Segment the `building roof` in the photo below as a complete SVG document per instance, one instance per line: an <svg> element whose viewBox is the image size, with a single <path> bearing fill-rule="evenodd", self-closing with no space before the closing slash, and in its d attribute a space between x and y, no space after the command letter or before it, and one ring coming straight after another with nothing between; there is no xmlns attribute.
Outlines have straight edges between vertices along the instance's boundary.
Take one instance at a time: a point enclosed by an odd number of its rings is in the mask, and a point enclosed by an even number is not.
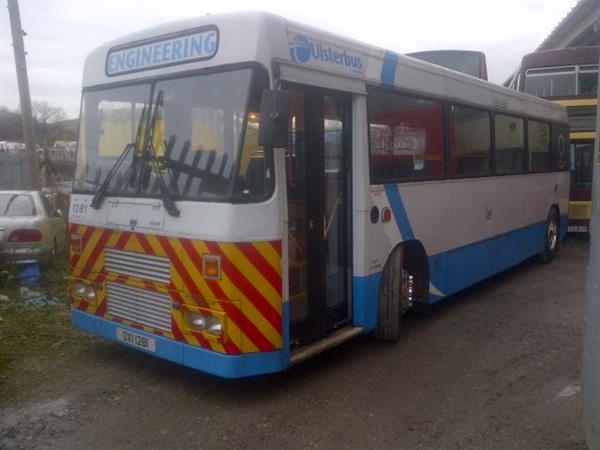
<svg viewBox="0 0 600 450"><path fill-rule="evenodd" d="M578 46L583 46L600 45L600 0L579 0L578 2L538 47L536 51Z"/></svg>

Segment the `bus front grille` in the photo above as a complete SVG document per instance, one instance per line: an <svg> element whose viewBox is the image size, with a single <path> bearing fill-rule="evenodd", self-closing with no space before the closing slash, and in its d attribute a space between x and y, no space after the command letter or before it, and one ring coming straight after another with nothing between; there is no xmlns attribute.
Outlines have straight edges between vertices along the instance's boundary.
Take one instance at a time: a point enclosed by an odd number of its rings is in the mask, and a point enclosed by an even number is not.
<svg viewBox="0 0 600 450"><path fill-rule="evenodd" d="M132 252L107 248L104 253L105 261L105 270L113 273L137 277L143 279L156 281L167 284L170 280L170 268L169 259L165 257Z"/></svg>
<svg viewBox="0 0 600 450"><path fill-rule="evenodd" d="M171 331L171 315L170 310L171 304L170 297L166 294L140 288L112 281L107 281L107 290L108 313L116 317L169 332Z"/></svg>

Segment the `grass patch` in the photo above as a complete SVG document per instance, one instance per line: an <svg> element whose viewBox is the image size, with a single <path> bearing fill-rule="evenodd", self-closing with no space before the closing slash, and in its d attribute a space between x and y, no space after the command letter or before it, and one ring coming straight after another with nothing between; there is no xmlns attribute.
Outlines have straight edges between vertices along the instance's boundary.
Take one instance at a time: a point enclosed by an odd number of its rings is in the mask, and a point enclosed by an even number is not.
<svg viewBox="0 0 600 450"><path fill-rule="evenodd" d="M82 335L70 323L70 302L68 292L68 283L67 279L70 269L67 257L57 258L53 264L42 269L41 287L36 289L42 292L48 292L59 300L58 304L51 306L42 306L24 305L19 302L20 288L16 286L14 280L0 287L0 294L8 296L10 301L0 302L0 404L7 394L4 387L14 369L27 359L43 355L51 358L89 344L89 339L82 339Z"/></svg>

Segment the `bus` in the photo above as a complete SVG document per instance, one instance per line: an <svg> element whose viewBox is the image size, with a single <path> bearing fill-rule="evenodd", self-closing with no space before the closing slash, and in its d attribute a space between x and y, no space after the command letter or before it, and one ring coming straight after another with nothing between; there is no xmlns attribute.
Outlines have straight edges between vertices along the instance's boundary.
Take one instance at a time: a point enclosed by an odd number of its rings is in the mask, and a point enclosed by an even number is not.
<svg viewBox="0 0 600 450"><path fill-rule="evenodd" d="M566 230L569 184L567 115L564 107L404 56L320 31L267 13L231 13L186 20L144 30L103 45L89 53L84 68L77 160L69 218L72 320L77 327L107 339L167 360L229 379L281 371L358 335L368 334L390 341L399 339L404 312L421 309L537 254L544 262L554 259Z"/></svg>
<svg viewBox="0 0 600 450"><path fill-rule="evenodd" d="M407 53L406 55L463 73L488 81L486 57L484 53L479 51L461 50L431 50L429 51L423 51Z"/></svg>
<svg viewBox="0 0 600 450"><path fill-rule="evenodd" d="M592 210L591 195L593 168L593 149L594 145L598 79L598 58L600 46L588 46L549 50L532 53L524 56L519 70L514 79L513 86L520 91L547 99L566 107L568 112L570 127L571 185L569 211L569 231L588 233Z"/></svg>

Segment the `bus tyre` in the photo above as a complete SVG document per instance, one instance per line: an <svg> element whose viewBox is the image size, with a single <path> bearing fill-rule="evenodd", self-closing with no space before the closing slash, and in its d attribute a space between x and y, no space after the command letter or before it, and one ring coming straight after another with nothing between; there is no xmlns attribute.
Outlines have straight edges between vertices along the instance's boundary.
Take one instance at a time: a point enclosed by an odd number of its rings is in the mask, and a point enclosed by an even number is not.
<svg viewBox="0 0 600 450"><path fill-rule="evenodd" d="M399 339L402 325L402 316L408 307L407 286L407 281L408 277L404 265L403 248L399 247L392 254L385 266L379 290L377 327L375 333L375 338L386 341L396 341Z"/></svg>
<svg viewBox="0 0 600 450"><path fill-rule="evenodd" d="M556 209L552 208L549 213L546 221L544 235L544 249L540 254L540 260L544 263L549 263L555 258L559 250L560 242L560 227L558 214Z"/></svg>

